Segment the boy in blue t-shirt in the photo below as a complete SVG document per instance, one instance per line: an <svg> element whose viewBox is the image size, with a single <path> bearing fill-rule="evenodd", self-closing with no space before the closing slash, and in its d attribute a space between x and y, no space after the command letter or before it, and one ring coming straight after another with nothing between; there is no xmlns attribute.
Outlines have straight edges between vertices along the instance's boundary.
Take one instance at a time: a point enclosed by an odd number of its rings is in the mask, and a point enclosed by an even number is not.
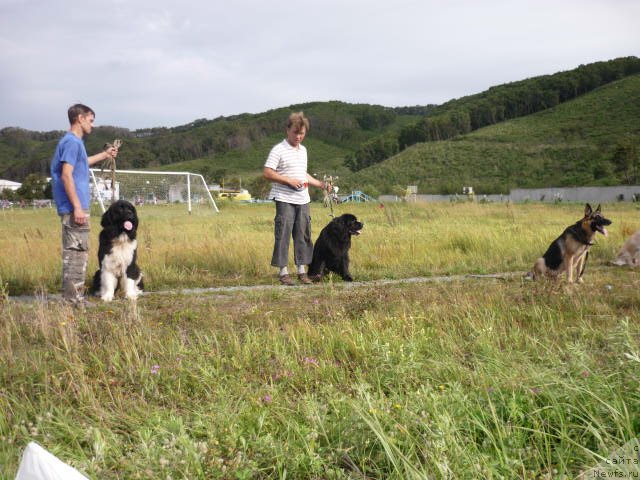
<svg viewBox="0 0 640 480"><path fill-rule="evenodd" d="M80 104L69 107L68 114L70 129L58 143L51 162L51 177L53 197L56 204L57 212L61 216L62 232L62 282L63 298L75 305L82 305L84 301L84 288L88 255L89 219L90 196L89 191L89 166L117 155L117 148L113 147L88 158L82 138L92 132L95 113L90 107Z"/></svg>

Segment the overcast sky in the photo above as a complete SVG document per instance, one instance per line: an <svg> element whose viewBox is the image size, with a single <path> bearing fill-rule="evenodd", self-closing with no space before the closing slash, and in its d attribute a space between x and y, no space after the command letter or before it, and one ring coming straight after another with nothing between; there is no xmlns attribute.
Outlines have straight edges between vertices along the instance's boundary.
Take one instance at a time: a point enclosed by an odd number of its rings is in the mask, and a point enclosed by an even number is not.
<svg viewBox="0 0 640 480"><path fill-rule="evenodd" d="M33 130L67 130L66 110L72 103L86 103L96 111L96 125L114 125L132 129L186 124L196 119L259 112L303 102L333 100L394 106L435 104L482 91L494 85L574 68L581 64L627 56L640 56L640 0L437 0L318 0L310 2L255 0L152 0L71 1L65 0L0 0L0 127L17 126Z"/></svg>

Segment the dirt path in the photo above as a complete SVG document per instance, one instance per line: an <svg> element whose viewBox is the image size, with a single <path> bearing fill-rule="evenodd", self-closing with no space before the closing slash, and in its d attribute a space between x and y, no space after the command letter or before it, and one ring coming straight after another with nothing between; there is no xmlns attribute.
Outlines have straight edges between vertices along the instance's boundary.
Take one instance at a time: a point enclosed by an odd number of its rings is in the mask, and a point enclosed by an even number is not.
<svg viewBox="0 0 640 480"><path fill-rule="evenodd" d="M471 280L505 280L521 276L523 272L504 272L491 274L469 274L445 276L421 277L398 279L387 279L367 281L341 282L332 283L334 287L343 288L353 288L390 285L396 285L406 283L425 283L448 282ZM300 285L288 286L269 284L271 285L252 285L230 286L200 288L178 289L144 292L143 296L218 294L241 292L259 291L279 289L295 290L319 288L327 284L310 285ZM9 301L18 302L36 302L61 301L61 294L47 294L45 295L28 295L8 296Z"/></svg>

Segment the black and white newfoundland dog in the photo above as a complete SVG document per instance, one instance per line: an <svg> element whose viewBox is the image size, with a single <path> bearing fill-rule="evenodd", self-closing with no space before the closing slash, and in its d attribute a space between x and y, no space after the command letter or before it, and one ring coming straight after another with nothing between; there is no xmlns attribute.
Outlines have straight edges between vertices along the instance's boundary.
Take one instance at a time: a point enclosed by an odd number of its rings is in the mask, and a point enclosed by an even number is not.
<svg viewBox="0 0 640 480"><path fill-rule="evenodd" d="M142 275L140 269L136 263L137 251L136 235L139 221L135 207L127 201L120 200L113 203L102 216L101 221L102 230L99 235L98 263L99 267L94 276L91 292L95 295L100 296L103 301L108 302L113 300L116 290L120 287L128 299L135 299L142 292L143 286Z"/></svg>
<svg viewBox="0 0 640 480"><path fill-rule="evenodd" d="M353 214L344 214L333 219L321 231L314 245L312 261L308 273L309 277L314 281L320 281L325 273L331 271L339 274L344 281L354 281L349 271L349 251L351 244L351 235L360 235L363 225Z"/></svg>

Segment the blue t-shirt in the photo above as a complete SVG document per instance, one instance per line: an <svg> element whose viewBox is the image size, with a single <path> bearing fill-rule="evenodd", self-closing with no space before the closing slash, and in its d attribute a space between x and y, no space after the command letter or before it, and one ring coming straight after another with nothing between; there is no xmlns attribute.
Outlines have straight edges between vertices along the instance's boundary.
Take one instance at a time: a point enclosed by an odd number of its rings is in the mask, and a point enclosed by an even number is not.
<svg viewBox="0 0 640 480"><path fill-rule="evenodd" d="M68 198L61 180L62 164L67 163L73 167L72 175L77 195L83 210L89 210L90 201L89 184L89 171L88 158L83 141L71 132L67 132L64 137L62 137L57 146L51 162L51 167L50 171L51 175L53 198L56 204L58 215L73 213L73 207Z"/></svg>

